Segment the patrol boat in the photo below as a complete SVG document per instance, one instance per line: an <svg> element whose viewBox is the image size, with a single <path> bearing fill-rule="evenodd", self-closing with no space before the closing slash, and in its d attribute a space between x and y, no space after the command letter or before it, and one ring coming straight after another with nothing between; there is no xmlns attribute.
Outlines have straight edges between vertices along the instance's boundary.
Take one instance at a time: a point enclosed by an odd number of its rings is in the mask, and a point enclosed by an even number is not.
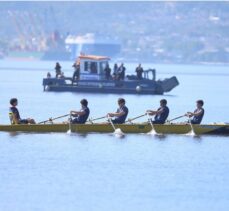
<svg viewBox="0 0 229 211"><path fill-rule="evenodd" d="M136 75L127 75L123 80L111 79L107 80L105 76L105 72L104 70L107 64L109 64L110 58L106 56L86 55L80 55L77 60L80 66L80 78L74 81L72 77L66 77L54 78L48 77L43 79L43 85L44 91L52 91L61 92L65 91L78 92L101 93L131 94L162 94L170 91L174 88L179 85L179 83L176 77L167 78L163 80L156 80L156 70L152 69L144 70L142 79L138 79Z"/></svg>

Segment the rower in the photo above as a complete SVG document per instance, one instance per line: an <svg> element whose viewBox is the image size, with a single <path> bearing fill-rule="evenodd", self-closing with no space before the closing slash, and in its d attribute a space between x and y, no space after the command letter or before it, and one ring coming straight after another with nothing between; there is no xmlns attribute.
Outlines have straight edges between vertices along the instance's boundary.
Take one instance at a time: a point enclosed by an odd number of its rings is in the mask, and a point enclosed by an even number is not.
<svg viewBox="0 0 229 211"><path fill-rule="evenodd" d="M146 113L153 116L154 114L155 118L154 116L154 121L151 120L153 124L164 124L167 118L168 118L169 112L169 108L167 106L167 101L166 99L162 99L161 101L160 99L160 106L156 111L152 110L147 110Z"/></svg>
<svg viewBox="0 0 229 211"><path fill-rule="evenodd" d="M16 98L12 98L10 101L11 107L9 109L9 115L11 123L12 124L36 124L34 119L29 118L25 119L21 119L18 109L16 107L18 104L18 100Z"/></svg>
<svg viewBox="0 0 229 211"><path fill-rule="evenodd" d="M74 124L84 124L87 120L89 116L90 112L89 108L88 107L88 101L85 99L83 99L79 102L81 103L81 107L80 111L72 111L70 112L71 116L75 117L77 117L70 121Z"/></svg>
<svg viewBox="0 0 229 211"><path fill-rule="evenodd" d="M204 114L204 107L203 109L204 101L202 100L197 100L196 103L197 108L193 111L195 112L186 112L188 113L184 114L190 118L191 117L193 117L191 121L191 124L200 124L203 118Z"/></svg>
<svg viewBox="0 0 229 211"><path fill-rule="evenodd" d="M120 99L119 97L118 102L119 107L115 113L108 113L107 116L110 117L115 117L115 118L111 120L114 124L121 124L125 123L125 121L127 117L128 113L128 109L125 105L125 99L121 98Z"/></svg>

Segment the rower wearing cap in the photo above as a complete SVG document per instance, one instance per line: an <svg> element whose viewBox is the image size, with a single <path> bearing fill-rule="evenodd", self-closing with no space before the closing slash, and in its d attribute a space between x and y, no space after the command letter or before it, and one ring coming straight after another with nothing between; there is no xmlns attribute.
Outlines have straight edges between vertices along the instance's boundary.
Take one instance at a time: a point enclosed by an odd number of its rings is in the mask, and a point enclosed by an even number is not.
<svg viewBox="0 0 229 211"><path fill-rule="evenodd" d="M154 121L151 122L154 124L164 124L167 118L168 118L169 112L169 108L167 106L167 101L166 99L162 99L161 101L160 99L160 106L156 111L152 110L147 110L146 113L152 116L156 116L154 117Z"/></svg>
<svg viewBox="0 0 229 211"><path fill-rule="evenodd" d="M9 109L9 115L11 123L12 124L35 124L35 120L30 118L25 119L21 119L19 111L17 108L18 102L17 98L12 98L10 101L11 107Z"/></svg>
<svg viewBox="0 0 229 211"><path fill-rule="evenodd" d="M204 101L202 100L197 100L196 103L197 108L196 108L194 112L187 112L186 115L187 116L190 118L191 117L193 117L191 121L192 124L200 124L203 118L204 114L204 107L203 109Z"/></svg>
<svg viewBox="0 0 229 211"><path fill-rule="evenodd" d="M114 117L116 118L112 119L112 122L115 124L121 124L125 123L125 121L127 117L128 113L128 109L125 104L125 99L121 98L120 99L119 97L118 102L119 107L115 113L108 113L107 116L110 117Z"/></svg>
<svg viewBox="0 0 229 211"><path fill-rule="evenodd" d="M80 111L72 111L70 112L71 116L75 117L71 122L74 124L84 124L87 120L89 116L90 112L90 111L88 107L88 101L85 99L83 99L79 102L81 103L81 107Z"/></svg>

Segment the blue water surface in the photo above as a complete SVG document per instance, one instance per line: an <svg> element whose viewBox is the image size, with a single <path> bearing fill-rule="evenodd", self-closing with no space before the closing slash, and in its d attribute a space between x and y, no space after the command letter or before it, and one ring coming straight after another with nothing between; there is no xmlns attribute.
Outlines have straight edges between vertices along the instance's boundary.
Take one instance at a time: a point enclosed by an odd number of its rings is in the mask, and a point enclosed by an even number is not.
<svg viewBox="0 0 229 211"><path fill-rule="evenodd" d="M217 210L229 210L229 136L199 136L177 135L155 136L144 134L126 134L122 139L110 134L79 134L51 133L14 133L0 132L0 210L9 211L51 211L118 210L175 210ZM0 61L0 94L1 98L0 111L0 120L2 124L9 124L8 115L9 99L16 96L19 100L19 109L23 117L33 117L38 121L68 113L72 109L78 109L80 99L87 97L89 103L92 117L98 117L116 109L117 98L121 95L97 95L74 93L61 93L43 92L42 79L49 70L54 75L53 62L24 62ZM126 99L130 112L128 117L133 117L143 113L146 109L157 108L161 98L166 98L171 111L170 118L178 116L195 108L195 101L202 98L205 102L205 112L204 123L217 122L229 122L229 103L228 99L229 83L229 74L227 66L177 65L164 65L144 64L145 67L156 67L158 73L157 78L163 78L176 75L180 83L179 87L163 96L152 96L122 95ZM72 75L71 63L66 62L61 64L64 68L65 75ZM128 71L132 73L136 64L126 64ZM138 121L147 121L144 118Z"/></svg>

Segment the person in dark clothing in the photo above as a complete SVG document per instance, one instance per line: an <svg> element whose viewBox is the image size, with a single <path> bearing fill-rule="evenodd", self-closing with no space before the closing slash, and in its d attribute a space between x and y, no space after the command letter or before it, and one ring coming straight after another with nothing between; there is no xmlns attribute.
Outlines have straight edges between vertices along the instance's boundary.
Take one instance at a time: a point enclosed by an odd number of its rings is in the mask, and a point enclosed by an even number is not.
<svg viewBox="0 0 229 211"><path fill-rule="evenodd" d="M105 74L105 76L106 80L110 80L111 76L111 67L110 69L109 64L107 64L104 70Z"/></svg>
<svg viewBox="0 0 229 211"><path fill-rule="evenodd" d="M57 62L55 68L56 74L56 78L58 78L61 74L61 67L59 63L60 62Z"/></svg>
<svg viewBox="0 0 229 211"><path fill-rule="evenodd" d="M113 73L113 79L116 80L118 75L118 67L117 63L114 64Z"/></svg>
<svg viewBox="0 0 229 211"><path fill-rule="evenodd" d="M115 118L111 120L114 124L121 124L125 123L125 121L127 117L128 113L128 109L125 104L125 100L126 99L120 98L119 97L118 102L119 107L115 113L108 113L107 116L110 117L115 117Z"/></svg>
<svg viewBox="0 0 229 211"><path fill-rule="evenodd" d="M74 124L85 124L89 116L90 112L90 111L88 107L88 101L85 99L83 99L79 102L81 103L81 107L80 111L72 111L70 112L71 116L75 117L71 122Z"/></svg>
<svg viewBox="0 0 229 211"><path fill-rule="evenodd" d="M47 74L47 78L51 78L51 75L49 71Z"/></svg>
<svg viewBox="0 0 229 211"><path fill-rule="evenodd" d="M9 109L9 115L11 123L12 124L35 124L35 120L30 118L24 119L23 120L20 116L20 114L16 106L18 105L18 100L16 98L12 98L10 101L11 107Z"/></svg>
<svg viewBox="0 0 229 211"><path fill-rule="evenodd" d="M118 69L118 80L124 80L125 76L125 72L126 68L125 69L123 62Z"/></svg>
<svg viewBox="0 0 229 211"><path fill-rule="evenodd" d="M137 73L137 78L140 80L142 80L143 68L142 69L141 64L138 64L140 65L136 68L135 72Z"/></svg>
<svg viewBox="0 0 229 211"><path fill-rule="evenodd" d="M75 69L73 74L72 81L73 82L77 80L79 80L80 76L80 65L75 63L71 66L75 68L73 69Z"/></svg>
<svg viewBox="0 0 229 211"><path fill-rule="evenodd" d="M146 113L150 115L155 116L154 119L155 120L151 122L154 124L164 124L167 118L168 118L169 112L169 108L167 106L167 101L164 99L163 98L160 102L160 106L156 111L152 110L147 110Z"/></svg>
<svg viewBox="0 0 229 211"><path fill-rule="evenodd" d="M200 124L203 118L204 114L204 112L205 112L203 107L204 103L204 101L202 100L197 100L196 103L197 108L193 111L195 112L188 112L187 111L186 116L190 118L193 117L191 121L192 124Z"/></svg>

